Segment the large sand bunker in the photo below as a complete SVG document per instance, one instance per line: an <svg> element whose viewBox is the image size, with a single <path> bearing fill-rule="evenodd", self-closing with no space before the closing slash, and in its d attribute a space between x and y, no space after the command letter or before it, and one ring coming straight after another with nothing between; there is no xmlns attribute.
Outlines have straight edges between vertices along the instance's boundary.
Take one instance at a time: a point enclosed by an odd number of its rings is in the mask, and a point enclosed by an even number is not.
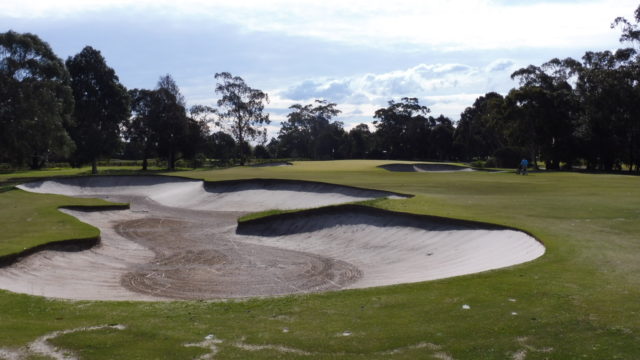
<svg viewBox="0 0 640 360"><path fill-rule="evenodd" d="M466 274L509 266L535 259L544 253L544 247L533 238L521 232L486 226L390 212L352 205L341 205L260 219L237 225L236 218L250 211L272 208L303 208L400 194L315 183L272 180L256 180L213 183L166 177L89 177L31 183L21 186L24 190L79 196L95 196L132 203L130 210L90 211L67 210L63 211L101 229L101 244L82 251L42 251L0 269L0 288L23 293L70 299L126 300L207 299L278 295L375 286L422 281Z"/></svg>
<svg viewBox="0 0 640 360"><path fill-rule="evenodd" d="M389 171L400 172L446 172L469 171L474 171L474 169L468 167L456 165L448 164L426 163L416 163L412 164L398 163L394 163L392 164L386 164L378 166L379 167Z"/></svg>
<svg viewBox="0 0 640 360"><path fill-rule="evenodd" d="M109 199L125 196L145 197L161 205L193 210L218 211L238 211L253 212L272 209L281 209L285 210L316 207L383 197L407 197L402 194L322 183L285 180L256 179L233 181L209 182L176 177L150 176L100 176L96 177L69 178L46 181L40 181L19 185L21 189L32 192L58 194L72 196L97 197Z"/></svg>

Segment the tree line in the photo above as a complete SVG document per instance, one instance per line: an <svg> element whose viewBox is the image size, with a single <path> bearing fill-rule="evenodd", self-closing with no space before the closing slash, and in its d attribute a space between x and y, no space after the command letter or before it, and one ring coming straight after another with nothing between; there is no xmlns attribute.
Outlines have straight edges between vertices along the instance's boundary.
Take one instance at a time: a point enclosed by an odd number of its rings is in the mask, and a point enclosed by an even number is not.
<svg viewBox="0 0 640 360"><path fill-rule="evenodd" d="M463 111L455 127L451 120L441 115L437 117L428 116L430 110L415 98L403 98L399 102L389 101L388 106L377 110L374 116L375 133L370 132L366 124L360 124L347 133L343 131L341 122L330 122L331 117L339 113L334 104L318 101L316 105L294 105L277 138L272 140L268 146L287 156L296 155L313 158L374 158L485 161L488 166L516 167L522 158L528 158L535 167L542 161L547 169L571 169L576 165L581 165L590 170L622 170L625 166L630 171L640 172L640 57L637 46L640 42L640 5L632 21L619 17L613 22L612 27L622 27L621 42L633 45L613 51L587 51L580 61L572 58L550 60L539 66L531 65L513 72L510 76L520 84L506 95L490 92L476 99L474 103Z"/></svg>
<svg viewBox="0 0 640 360"><path fill-rule="evenodd" d="M88 46L64 62L54 54L49 45L34 34L9 31L0 35L0 162L38 169L53 160L65 160L75 167L91 163L93 173L97 173L97 160L118 154L121 158L142 160L143 169L147 170L149 158L162 158L171 171L178 160L211 157L221 159L238 158L242 164L248 156L249 142L266 134L260 125L269 123L269 115L264 113L264 104L269 101L266 93L249 87L241 78L225 72L216 74L215 92L220 95L216 109L202 104L188 108L177 84L170 75L161 76L155 89L125 89L114 70L108 66L100 51ZM210 132L210 125L223 125L226 131Z"/></svg>
<svg viewBox="0 0 640 360"><path fill-rule="evenodd" d="M0 35L0 162L40 168L53 159L69 161L73 165L92 164L93 171L97 172L97 160L113 156L141 160L145 170L151 158L163 159L171 170L181 158L200 164L206 159L244 163L250 158L304 158L318 160L354 158L483 161L489 166L512 167L525 157L535 165L543 161L548 169L570 168L583 164L587 169L640 171L640 58L634 46L612 51L586 52L581 60L554 58L539 66L531 65L516 71L510 76L520 84L504 96L493 91L484 95L463 111L457 124L445 116L431 116L429 107L420 104L417 98L405 97L375 111L372 130L367 124L360 124L347 131L342 122L334 119L341 113L337 104L319 98L311 104L293 104L277 135L268 141L264 125L271 123L265 108L269 101L268 94L247 85L242 78L224 72L215 74L215 92L219 97L215 106L195 105L188 108L177 84L170 75L161 76L154 89L126 89L98 50L88 46L64 62L55 55L48 44L35 35L10 31ZM618 17L612 25L622 28L621 42L640 43L640 10L639 6L632 21Z"/></svg>
<svg viewBox="0 0 640 360"><path fill-rule="evenodd" d="M489 93L479 98L462 113L454 137L454 145L458 150L458 156L464 159L494 157L499 165L511 165L521 157L528 157L537 167L537 160L544 162L547 169L558 169L562 166L570 169L579 162L589 170L621 170L625 164L629 171L640 172L640 58L637 47L640 40L640 6L635 11L635 22L617 17L611 27L622 27L621 42L630 42L634 47L621 48L616 51L587 51L580 61L572 58L554 58L539 66L531 65L514 72L510 78L518 80L520 86L513 89L505 96L495 93Z"/></svg>

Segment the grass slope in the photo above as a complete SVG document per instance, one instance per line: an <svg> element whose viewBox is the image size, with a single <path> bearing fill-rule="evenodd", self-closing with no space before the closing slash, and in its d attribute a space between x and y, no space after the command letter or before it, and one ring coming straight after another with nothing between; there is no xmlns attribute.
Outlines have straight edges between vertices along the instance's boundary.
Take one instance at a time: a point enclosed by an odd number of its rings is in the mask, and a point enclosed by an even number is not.
<svg viewBox="0 0 640 360"><path fill-rule="evenodd" d="M95 238L99 236L98 229L83 223L71 216L61 213L58 209L62 207L109 207L114 204L98 199L88 199L72 198L56 195L46 195L30 193L17 189L12 189L0 194L0 227L2 231L0 235L0 257L17 254L34 247L49 243L67 240L75 240Z"/></svg>
<svg viewBox="0 0 640 360"><path fill-rule="evenodd" d="M382 359L448 358L459 359L575 359L640 359L640 285L638 256L640 252L640 177L559 173L534 173L525 177L507 173L466 172L462 173L395 173L376 168L382 161L335 161L331 162L297 162L288 167L234 168L225 170L184 172L179 175L215 180L264 177L321 181L415 194L414 199L374 201L370 204L387 209L503 224L527 230L545 242L547 253L536 261L506 269L438 281L369 289L243 301L142 303L130 302L71 302L0 292L0 349L18 348L51 331L115 323L127 325L125 330L110 329L66 334L51 341L57 346L76 352L85 359L195 358L211 351L206 347L187 347L183 344L201 342L208 333L216 336L217 359L267 359L271 358ZM53 223L63 226L57 236L69 236L85 226L52 210L69 198L28 194L20 191L0 192L0 218L3 222L0 243L7 242L9 232L48 234ZM43 210L52 223L33 223Z"/></svg>

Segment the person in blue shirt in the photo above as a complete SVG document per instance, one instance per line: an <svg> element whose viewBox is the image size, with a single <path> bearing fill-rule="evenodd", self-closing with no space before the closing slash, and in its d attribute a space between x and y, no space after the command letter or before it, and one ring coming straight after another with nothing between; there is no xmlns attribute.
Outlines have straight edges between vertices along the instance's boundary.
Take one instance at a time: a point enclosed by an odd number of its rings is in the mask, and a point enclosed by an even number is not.
<svg viewBox="0 0 640 360"><path fill-rule="evenodd" d="M528 160L525 158L523 158L520 163L520 165L518 171L519 174L526 175L527 173L528 164Z"/></svg>

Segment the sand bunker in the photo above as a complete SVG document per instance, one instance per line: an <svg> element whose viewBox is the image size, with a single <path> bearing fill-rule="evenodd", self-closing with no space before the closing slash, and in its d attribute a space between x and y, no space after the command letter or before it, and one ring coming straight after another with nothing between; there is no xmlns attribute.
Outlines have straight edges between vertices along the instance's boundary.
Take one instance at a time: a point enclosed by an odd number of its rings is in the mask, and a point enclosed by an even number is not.
<svg viewBox="0 0 640 360"><path fill-rule="evenodd" d="M0 269L0 288L23 293L70 299L121 300L210 299L276 295L356 288L422 281L466 274L509 266L535 259L544 253L544 248L537 240L521 232L371 209L363 206L343 205L261 219L237 225L236 219L249 211L268 208L299 208L333 204L360 199L400 195L391 193L316 183L268 180L256 180L213 183L166 177L89 177L31 183L21 186L25 190L79 196L95 196L132 203L130 210L92 211L65 210L63 211L101 229L100 245L84 251L43 251Z"/></svg>
<svg viewBox="0 0 640 360"><path fill-rule="evenodd" d="M445 172L468 171L474 171L474 169L468 167L448 164L421 163L409 164L393 163L395 164L386 164L378 166L379 167L390 171L401 172Z"/></svg>
<svg viewBox="0 0 640 360"><path fill-rule="evenodd" d="M150 176L100 176L95 177L68 178L46 181L40 181L23 184L17 187L32 192L112 199L125 196L145 197L161 205L186 209L212 211L238 211L253 212L274 209L281 209L285 210L316 207L383 197L407 197L402 194L322 183L285 180L255 179L235 181L207 182L176 177Z"/></svg>
<svg viewBox="0 0 640 360"><path fill-rule="evenodd" d="M270 162L268 163L264 163L251 165L251 167L275 167L288 166L292 166L293 164L289 162Z"/></svg>

